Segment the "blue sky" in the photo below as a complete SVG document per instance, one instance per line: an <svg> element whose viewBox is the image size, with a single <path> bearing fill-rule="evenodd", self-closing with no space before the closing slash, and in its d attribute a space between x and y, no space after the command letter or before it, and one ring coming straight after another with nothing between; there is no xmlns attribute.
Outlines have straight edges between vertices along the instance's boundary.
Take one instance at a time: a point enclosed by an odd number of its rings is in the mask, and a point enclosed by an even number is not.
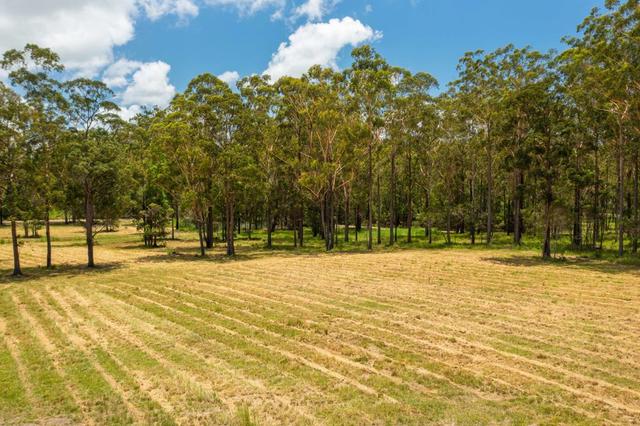
<svg viewBox="0 0 640 426"><path fill-rule="evenodd" d="M414 72L427 71L434 75L443 87L456 76L456 62L467 51L479 49L492 50L510 43L520 46L528 45L541 50L562 48L561 37L575 34L577 26L594 6L601 6L602 0L20 0L0 0L0 51L23 47L25 43L36 43L59 53L70 77L81 75L102 80L112 88L126 118L131 117L144 106L166 106L177 92L183 90L191 79L200 73L209 72L222 77L232 85L237 77L266 72L276 78L285 75L299 75L315 64L343 68L350 64L350 50L356 45L370 42L393 65L405 67ZM7 78L0 71L0 80Z"/></svg>
<svg viewBox="0 0 640 426"><path fill-rule="evenodd" d="M390 63L416 71L429 71L443 84L455 78L458 58L466 51L478 49L492 50L511 42L519 46L530 45L537 49L562 48L561 36L574 34L577 26L593 7L601 2L592 0L460 0L456 1L438 0L411 1L407 0L342 0L324 19L350 16L383 33L382 37L372 43ZM170 78L177 89L182 90L191 78L202 72L222 73L229 70L238 71L240 75L263 72L277 47L301 24L271 19L271 10L259 11L252 15L240 16L234 8L202 8L199 15L179 24L174 16L166 16L155 22L145 19L137 23L135 39L116 50L115 54L144 61L161 60L171 64ZM339 53L338 63L342 68L349 65L349 45Z"/></svg>

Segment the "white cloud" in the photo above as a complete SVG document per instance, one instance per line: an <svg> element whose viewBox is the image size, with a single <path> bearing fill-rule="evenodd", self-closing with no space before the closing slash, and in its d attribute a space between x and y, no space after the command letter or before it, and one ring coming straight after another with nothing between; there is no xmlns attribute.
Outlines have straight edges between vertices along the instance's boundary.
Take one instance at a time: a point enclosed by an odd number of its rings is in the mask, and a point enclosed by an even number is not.
<svg viewBox="0 0 640 426"><path fill-rule="evenodd" d="M150 20L156 20L165 15L172 14L176 15L181 19L185 19L197 16L199 12L198 6L191 0L138 0L141 6L145 11Z"/></svg>
<svg viewBox="0 0 640 426"><path fill-rule="evenodd" d="M28 1L0 0L0 51L15 48L21 48L27 43L35 43L41 46L51 48L59 54L67 67L78 70L87 75L91 75L112 60L112 48L126 43L131 40L134 34L133 18L137 12L134 0L32 0Z"/></svg>
<svg viewBox="0 0 640 426"><path fill-rule="evenodd" d="M176 93L176 89L169 81L168 73L171 67L168 64L161 61L141 63L138 66L126 88L119 97L125 106L137 105L166 107ZM117 78L116 83L122 83Z"/></svg>
<svg viewBox="0 0 640 426"><path fill-rule="evenodd" d="M275 9L275 14L281 14L286 5L287 0L204 0L205 4L212 6L222 6L235 8L240 13L244 15L250 15L262 10L271 9Z"/></svg>
<svg viewBox="0 0 640 426"><path fill-rule="evenodd" d="M298 28L289 38L288 42L281 43L277 51L273 56L265 73L275 80L283 76L299 76L306 72L312 65L320 65L337 69L337 57L340 51L348 45L355 46L364 42L379 39L383 35L349 16L342 19L332 19L325 23L308 23Z"/></svg>
<svg viewBox="0 0 640 426"><path fill-rule="evenodd" d="M117 113L123 120L128 121L129 121L142 111L142 107L139 105L132 105L127 107L121 106L119 111Z"/></svg>
<svg viewBox="0 0 640 426"><path fill-rule="evenodd" d="M113 48L127 43L134 38L135 20L143 10L151 20L166 14L174 14L181 18L197 15L197 7L193 0L0 0L0 52L15 48L21 49L26 43L35 43L41 46L50 48L60 55L65 66L76 73L86 76L92 76L113 61Z"/></svg>
<svg viewBox="0 0 640 426"><path fill-rule="evenodd" d="M128 77L142 66L142 62L128 60L123 58L110 65L104 72L101 80L110 87L113 88L120 88L126 86L129 82Z"/></svg>
<svg viewBox="0 0 640 426"><path fill-rule="evenodd" d="M226 83L230 86L232 86L239 80L240 76L238 72L236 71L225 71L225 72L219 75L218 78L222 81Z"/></svg>
<svg viewBox="0 0 640 426"><path fill-rule="evenodd" d="M293 16L295 18L305 16L311 21L317 21L322 19L324 15L330 11L340 0L307 0L307 1L294 9Z"/></svg>

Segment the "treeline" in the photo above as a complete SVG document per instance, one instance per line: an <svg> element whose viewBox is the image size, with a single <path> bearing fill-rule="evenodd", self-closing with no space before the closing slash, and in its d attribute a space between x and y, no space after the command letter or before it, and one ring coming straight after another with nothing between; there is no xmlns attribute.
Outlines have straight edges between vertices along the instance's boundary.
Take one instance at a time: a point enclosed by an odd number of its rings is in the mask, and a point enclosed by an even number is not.
<svg viewBox="0 0 640 426"><path fill-rule="evenodd" d="M148 245L154 246L186 217L197 226L201 256L214 245L214 227L220 222L228 256L235 253L234 236L241 221L267 230L267 247L277 222L293 230L293 245L305 245L305 228L324 239L328 251L339 241L352 239L352 229L366 226L367 245L396 242L398 226L407 227L409 243L414 229L420 225L430 242L433 228L443 230L449 243L452 233L468 233L470 241L490 244L496 231L508 232L517 246L525 233L542 237L542 256L550 257L552 236L570 232L574 248L601 250L606 237L617 240L618 255L637 251L639 234L640 74L640 7L637 0L608 1L603 11L595 9L579 28L578 36L566 39L566 51L541 53L530 48L507 46L493 52L473 51L459 60L459 78L436 96L437 81L428 73L415 73L390 65L369 45L352 50L353 65L342 72L315 66L300 78L285 77L272 83L268 76L250 76L239 81L235 90L211 74L199 75L164 109L147 110L127 123L118 118L113 92L102 82L86 79L58 80L63 68L55 52L33 45L4 53L2 63L15 90L0 84L0 202L3 217L11 223L16 274L20 274L17 222L22 221L26 230L43 222L47 241L47 267L51 267L50 213L54 210L85 224L89 266L93 266L93 241L97 233L112 227L119 217L135 217ZM380 227L389 227L389 241L382 241Z"/></svg>

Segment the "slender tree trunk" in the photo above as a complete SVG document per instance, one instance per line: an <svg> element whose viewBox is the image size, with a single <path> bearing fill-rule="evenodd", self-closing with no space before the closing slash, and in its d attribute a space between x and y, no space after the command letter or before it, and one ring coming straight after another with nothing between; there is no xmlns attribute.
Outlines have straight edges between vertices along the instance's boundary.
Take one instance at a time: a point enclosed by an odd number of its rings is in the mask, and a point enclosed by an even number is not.
<svg viewBox="0 0 640 426"><path fill-rule="evenodd" d="M596 146L594 151L595 169L595 184L594 189L593 212L593 218L594 222L593 229L593 247L595 250L598 246L598 242L600 239L600 212L599 208L600 198L600 180L599 157L599 151L597 145L598 141L596 141Z"/></svg>
<svg viewBox="0 0 640 426"><path fill-rule="evenodd" d="M490 128L487 126L487 201L486 199L487 207L487 233L486 240L487 244L491 244L493 236L493 145L490 133Z"/></svg>
<svg viewBox="0 0 640 426"><path fill-rule="evenodd" d="M349 197L350 199L349 193L346 189L345 192L344 213L344 220L345 224L344 233L344 240L345 242L349 242L349 211L350 213L349 206Z"/></svg>
<svg viewBox="0 0 640 426"><path fill-rule="evenodd" d="M213 248L213 227L214 223L213 216L213 207L209 206L207 211L206 226L206 248L209 249Z"/></svg>
<svg viewBox="0 0 640 426"><path fill-rule="evenodd" d="M95 209L93 203L93 196L91 188L85 184L85 230L87 249L87 266L91 268L95 267L94 258L94 243L93 230Z"/></svg>
<svg viewBox="0 0 640 426"><path fill-rule="evenodd" d="M176 202L175 209L175 229L178 230L180 229L180 208L179 203Z"/></svg>
<svg viewBox="0 0 640 426"><path fill-rule="evenodd" d="M22 275L21 266L20 267L19 248L17 230L16 221L13 219L11 219L11 233L12 237L13 257L14 265L13 272L13 276L18 276Z"/></svg>
<svg viewBox="0 0 640 426"><path fill-rule="evenodd" d="M171 221L171 240L175 240L175 211L173 216L172 214Z"/></svg>
<svg viewBox="0 0 640 426"><path fill-rule="evenodd" d="M521 171L516 169L515 173L514 196L514 244L519 245L521 244L521 179Z"/></svg>
<svg viewBox="0 0 640 426"><path fill-rule="evenodd" d="M51 242L50 223L50 215L49 208L47 205L45 212L45 223L46 245L47 249L46 258L46 265L47 269L52 269L52 246Z"/></svg>
<svg viewBox="0 0 640 426"><path fill-rule="evenodd" d="M202 220L198 225L198 234L199 238L200 254L203 258L206 254L206 248L204 234L204 220Z"/></svg>
<svg viewBox="0 0 640 426"><path fill-rule="evenodd" d="M382 208L382 204L380 186L380 175L378 172L377 179L377 202L378 206L377 217L377 244L381 244L381 228Z"/></svg>
<svg viewBox="0 0 640 426"><path fill-rule="evenodd" d="M373 231L373 215L372 211L373 207L373 186L372 163L372 143L371 138L368 142L368 153L367 151L368 159L368 224L367 226L368 230L368 234L367 249L372 251Z"/></svg>
<svg viewBox="0 0 640 426"><path fill-rule="evenodd" d="M390 177L389 206L389 245L393 245L395 241L394 232L396 219L395 216L395 201L396 197L395 188L396 184L395 161L396 153L393 147L391 151L390 161L390 165L391 173Z"/></svg>
<svg viewBox="0 0 640 426"><path fill-rule="evenodd" d="M545 203L544 212L545 228L543 250L542 257L548 260L551 256L551 210L553 198L552 187L552 178L549 174L549 168L547 172L545 192Z"/></svg>
<svg viewBox="0 0 640 426"><path fill-rule="evenodd" d="M632 251L634 254L638 252L638 244L639 224L639 210L638 212L639 204L639 158L638 147L636 147L634 154L634 178L633 201L633 211L634 216L633 221L634 223L633 230Z"/></svg>
<svg viewBox="0 0 640 426"><path fill-rule="evenodd" d="M474 181L475 177L472 177L470 184L470 201L471 207L470 224L469 228L470 234L470 241L473 246L476 242L476 223L475 213L476 215L475 208L475 183Z"/></svg>
<svg viewBox="0 0 640 426"><path fill-rule="evenodd" d="M270 250L273 247L272 242L272 233L273 229L272 226L273 220L272 213L270 205L267 209L267 246Z"/></svg>
<svg viewBox="0 0 640 426"><path fill-rule="evenodd" d="M234 207L233 200L228 199L226 203L227 207L226 206L227 233L226 237L227 247L227 256L235 256L234 235Z"/></svg>
<svg viewBox="0 0 640 426"><path fill-rule="evenodd" d="M581 248L583 243L582 220L582 191L578 182L574 187L574 202L573 235L573 239L572 243L575 248Z"/></svg>
<svg viewBox="0 0 640 426"><path fill-rule="evenodd" d="M622 125L620 123L619 129L618 158L617 164L618 184L617 216L618 238L618 256L623 256L624 252L624 137Z"/></svg>
<svg viewBox="0 0 640 426"><path fill-rule="evenodd" d="M301 249L304 245L304 200L301 196L300 201L299 219L298 222L298 242Z"/></svg>
<svg viewBox="0 0 640 426"><path fill-rule="evenodd" d="M447 209L447 215L446 230L446 234L447 244L451 244L451 211L448 207Z"/></svg>
<svg viewBox="0 0 640 426"><path fill-rule="evenodd" d="M407 225L408 231L407 238L407 242L410 243L412 242L412 235L413 213L413 185L412 162L412 158L411 151L409 151L407 160L408 160L407 168L408 174L408 186L407 209Z"/></svg>

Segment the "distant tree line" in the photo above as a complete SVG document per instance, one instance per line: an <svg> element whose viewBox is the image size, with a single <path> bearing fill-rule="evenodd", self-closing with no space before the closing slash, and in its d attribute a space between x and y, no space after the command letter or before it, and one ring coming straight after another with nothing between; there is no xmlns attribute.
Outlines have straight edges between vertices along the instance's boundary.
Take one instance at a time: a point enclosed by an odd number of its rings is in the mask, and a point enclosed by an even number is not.
<svg viewBox="0 0 640 426"><path fill-rule="evenodd" d="M431 243L433 228L441 229L450 243L452 233L466 233L471 243L491 244L496 231L508 232L517 246L525 233L542 237L542 255L550 258L553 235L570 232L574 248L600 250L606 237L615 239L620 257L626 250L637 253L639 232L640 98L640 6L638 0L607 1L604 10L594 9L562 52L542 52L510 45L492 52L477 51L465 54L458 64L459 77L436 96L437 81L428 73L414 73L391 65L368 44L352 50L353 65L341 72L314 66L300 78L284 77L273 83L269 77L254 75L238 81L236 91L211 74L197 75L166 109L146 110L127 123L118 117L113 93L103 82L87 79L59 80L63 67L56 53L29 43L24 49L6 51L1 62L14 89L0 83L0 217L11 224L15 274L21 274L17 224L21 222L27 235L44 226L47 244L47 267L51 267L50 212L63 212L66 220L81 220L86 230L87 264L94 267L93 250L95 234L112 228L119 217L135 217L146 245L154 246L189 219L198 229L200 255L213 247L217 223L229 256L235 253L234 237L243 223L268 231L266 245L272 247L272 233L280 223L293 231L292 245L305 245L305 229L322 238L327 250L354 237L353 230L366 227L367 246L396 243L398 226L408 227L407 242L417 227ZM382 241L381 227L389 227L389 241Z"/></svg>

